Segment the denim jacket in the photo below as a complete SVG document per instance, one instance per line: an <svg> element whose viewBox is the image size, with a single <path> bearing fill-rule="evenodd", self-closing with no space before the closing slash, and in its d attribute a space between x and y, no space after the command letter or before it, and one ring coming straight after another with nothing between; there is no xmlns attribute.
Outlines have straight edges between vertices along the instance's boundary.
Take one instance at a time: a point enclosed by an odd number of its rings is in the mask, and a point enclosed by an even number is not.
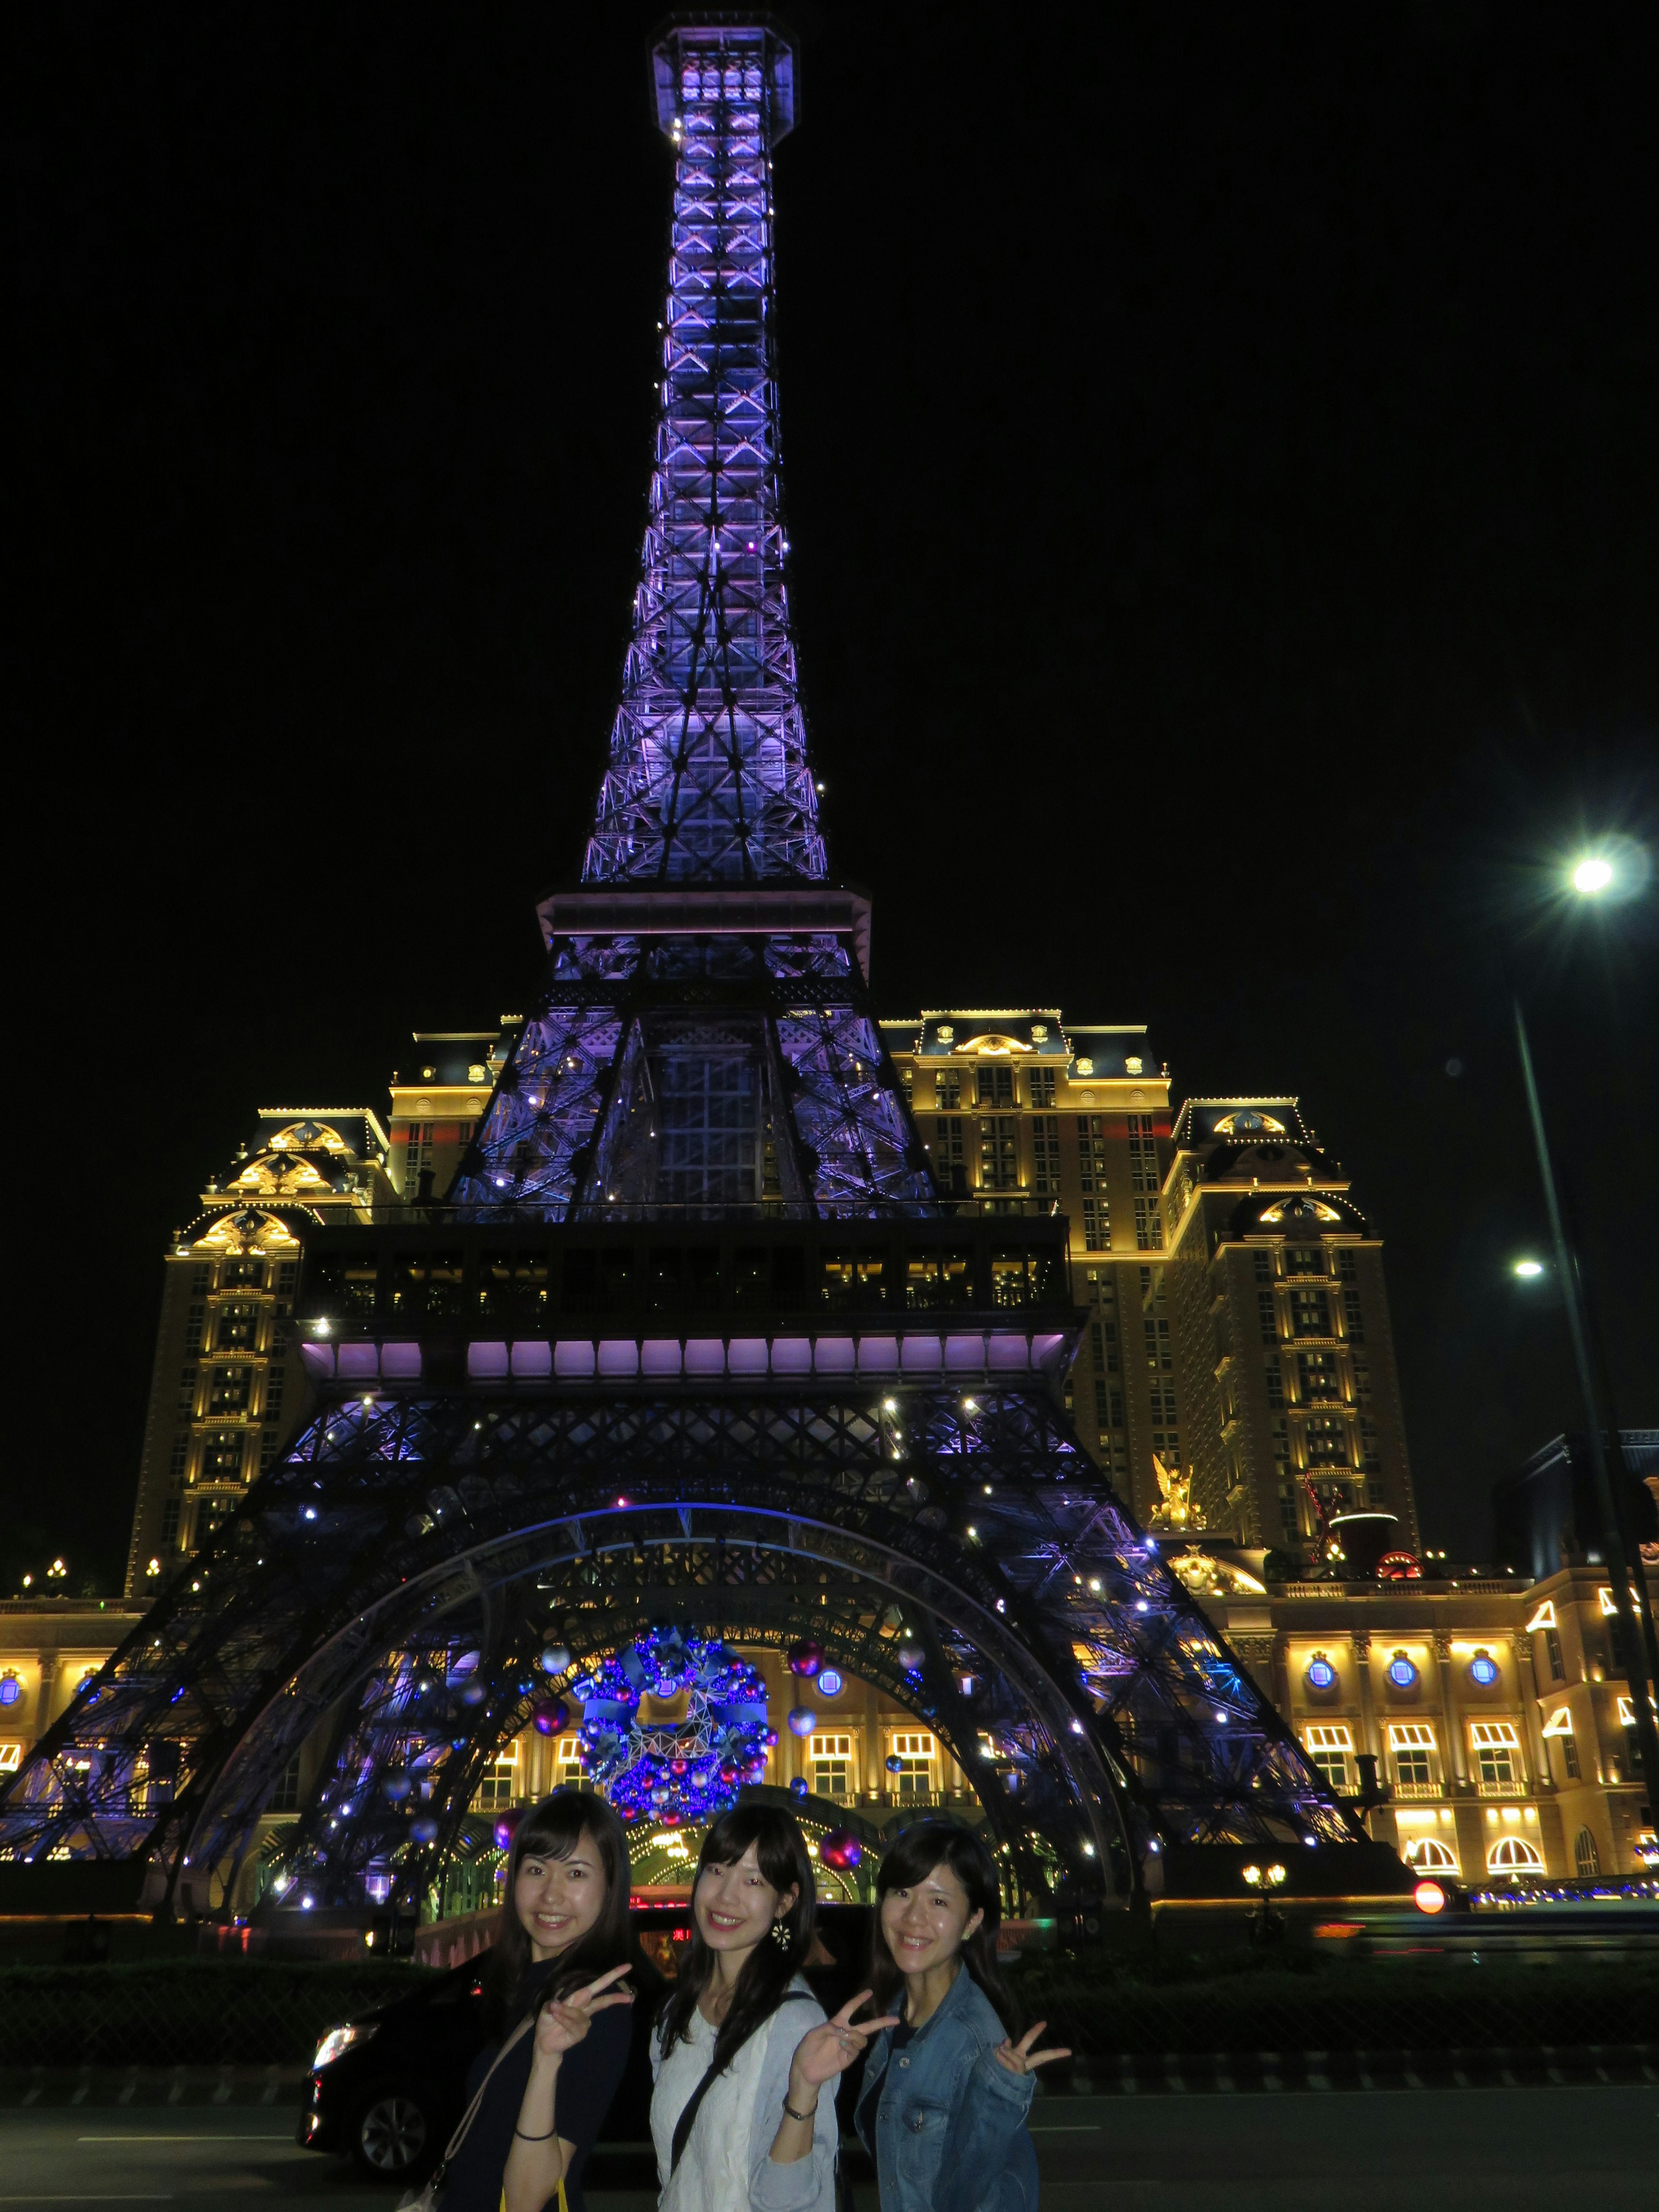
<svg viewBox="0 0 1659 2212"><path fill-rule="evenodd" d="M857 2134L877 2164L883 2212L1035 2212L1038 2203L1038 2168L1026 2121L1035 2089L1035 2076L1010 2073L993 2055L1006 2034L997 2013L963 1966L941 2005L895 2057L890 2030L884 2031L870 2051L855 2115Z"/></svg>

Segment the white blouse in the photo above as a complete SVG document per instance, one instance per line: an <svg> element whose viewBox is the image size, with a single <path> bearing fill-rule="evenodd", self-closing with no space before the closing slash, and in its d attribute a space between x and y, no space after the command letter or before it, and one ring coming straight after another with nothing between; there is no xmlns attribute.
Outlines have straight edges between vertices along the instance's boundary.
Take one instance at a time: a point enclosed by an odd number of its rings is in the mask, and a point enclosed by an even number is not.
<svg viewBox="0 0 1659 2212"><path fill-rule="evenodd" d="M690 2039L679 2041L664 2056L659 2034L652 2042L655 2085L651 2109L651 2126L662 2188L659 2212L833 2212L836 2143L835 2082L826 2083L818 2100L812 2150L806 2158L785 2166L773 2162L769 2154L780 2123L793 2056L802 2037L826 2019L815 1999L785 2002L750 2039L703 2099L678 2167L671 2172L672 2137L680 2115L708 2069L718 2030L693 2008Z"/></svg>

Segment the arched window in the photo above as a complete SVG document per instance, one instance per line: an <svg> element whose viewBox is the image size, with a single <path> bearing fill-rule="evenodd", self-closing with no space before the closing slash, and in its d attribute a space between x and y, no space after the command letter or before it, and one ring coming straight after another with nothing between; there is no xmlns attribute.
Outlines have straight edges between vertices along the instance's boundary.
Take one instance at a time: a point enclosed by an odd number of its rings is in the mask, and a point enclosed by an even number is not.
<svg viewBox="0 0 1659 2212"><path fill-rule="evenodd" d="M1443 1842L1433 1836L1420 1836L1412 1839L1407 1844L1404 1853L1406 1863L1420 1873L1458 1875L1459 1864L1455 1854Z"/></svg>
<svg viewBox="0 0 1659 2212"><path fill-rule="evenodd" d="M1576 1870L1580 1878L1588 1880L1600 1875L1599 1851L1595 1838L1588 1828L1581 1828L1575 1839L1574 1856Z"/></svg>
<svg viewBox="0 0 1659 2212"><path fill-rule="evenodd" d="M1545 1872L1545 1862L1537 1847L1523 1837L1505 1834L1492 1846L1487 1855L1487 1868L1492 1873Z"/></svg>

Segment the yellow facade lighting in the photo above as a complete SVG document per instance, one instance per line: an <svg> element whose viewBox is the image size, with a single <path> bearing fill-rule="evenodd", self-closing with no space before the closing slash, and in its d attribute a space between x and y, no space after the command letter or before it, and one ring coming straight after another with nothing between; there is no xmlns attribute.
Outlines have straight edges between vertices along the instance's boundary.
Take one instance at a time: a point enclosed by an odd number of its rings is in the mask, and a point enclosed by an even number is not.
<svg viewBox="0 0 1659 2212"><path fill-rule="evenodd" d="M1555 1628L1558 1625L1553 1601L1545 1600L1525 1625L1527 1632L1533 1633Z"/></svg>

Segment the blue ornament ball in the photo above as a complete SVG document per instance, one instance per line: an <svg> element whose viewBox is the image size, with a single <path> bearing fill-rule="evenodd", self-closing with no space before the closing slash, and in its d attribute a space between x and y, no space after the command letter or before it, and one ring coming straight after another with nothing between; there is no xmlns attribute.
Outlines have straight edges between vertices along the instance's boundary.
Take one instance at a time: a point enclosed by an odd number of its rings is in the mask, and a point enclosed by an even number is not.
<svg viewBox="0 0 1659 2212"><path fill-rule="evenodd" d="M813 1709L805 1706L797 1706L789 1712L787 1723L791 1732L799 1738L810 1736L816 1728L817 1716Z"/></svg>
<svg viewBox="0 0 1659 2212"><path fill-rule="evenodd" d="M808 1784L804 1778L797 1777L791 1780L789 1787L793 1795L799 1799L805 1799L809 1794Z"/></svg>

